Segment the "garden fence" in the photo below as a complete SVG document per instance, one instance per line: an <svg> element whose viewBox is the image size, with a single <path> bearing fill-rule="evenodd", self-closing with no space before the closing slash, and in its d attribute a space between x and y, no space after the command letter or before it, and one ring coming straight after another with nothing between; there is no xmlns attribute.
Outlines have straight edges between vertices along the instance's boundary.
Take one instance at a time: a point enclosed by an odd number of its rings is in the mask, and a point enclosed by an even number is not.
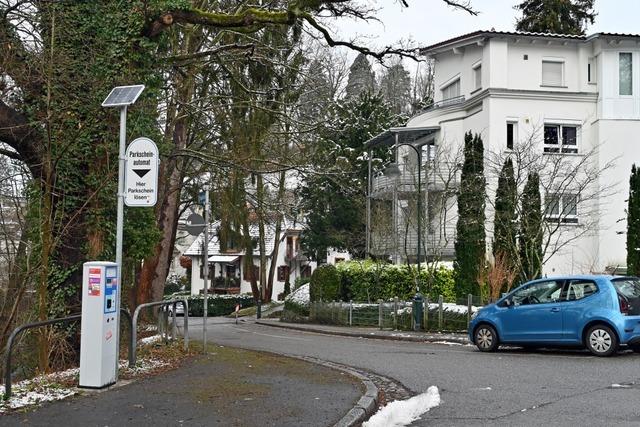
<svg viewBox="0 0 640 427"><path fill-rule="evenodd" d="M348 326L375 327L382 329L405 330L414 330L413 301L401 301L395 298L388 301L380 300L376 303L336 302L314 302L310 304L309 322L314 323ZM477 311L482 304L480 297L469 295L465 298L459 299L452 303L445 303L442 296L433 302L426 297L423 301L423 315L421 328L430 331L466 331L473 312ZM296 316L287 316L285 312L283 318L290 318Z"/></svg>

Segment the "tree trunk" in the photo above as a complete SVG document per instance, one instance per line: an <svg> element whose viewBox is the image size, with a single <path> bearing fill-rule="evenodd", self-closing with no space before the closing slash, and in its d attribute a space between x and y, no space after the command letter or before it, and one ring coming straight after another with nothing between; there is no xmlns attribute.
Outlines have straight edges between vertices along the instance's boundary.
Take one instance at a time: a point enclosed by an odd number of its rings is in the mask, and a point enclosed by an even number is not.
<svg viewBox="0 0 640 427"><path fill-rule="evenodd" d="M281 239L283 216L281 213L277 213L274 236L274 247L271 256L272 261L270 265L266 290L270 302L273 296L273 287L274 277L277 266L277 261L279 254L279 244ZM278 194L276 202L279 206L282 203L285 191L285 171L281 171L280 174L278 184ZM286 280L288 280L288 272L287 276Z"/></svg>

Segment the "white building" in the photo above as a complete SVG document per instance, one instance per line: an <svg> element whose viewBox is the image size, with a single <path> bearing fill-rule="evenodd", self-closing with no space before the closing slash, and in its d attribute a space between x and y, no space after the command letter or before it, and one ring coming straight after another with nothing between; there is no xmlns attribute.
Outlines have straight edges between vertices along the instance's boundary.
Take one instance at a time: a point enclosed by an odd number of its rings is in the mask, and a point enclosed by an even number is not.
<svg viewBox="0 0 640 427"><path fill-rule="evenodd" d="M492 240L493 202L501 160L510 155L524 169L523 153L544 166L541 171L541 192L545 223L548 229L544 273L557 274L604 271L607 266L626 265L626 203L631 165L640 161L640 36L604 33L583 36L491 31L478 31L425 47L421 53L435 60L435 105L410 119L406 128L392 129L368 141L369 147L407 143L420 147L424 162L423 182L428 190L425 198L429 219L425 237L427 257L451 258L455 229L455 201L449 211L442 208L452 203L452 193L445 194L446 163L456 159L467 131L481 134L484 143L488 201L486 211L488 245ZM410 147L400 146L395 153L403 174L391 195L389 179L382 176L371 180L370 193L373 199L395 198L403 206L403 186L415 192L416 153ZM409 248L404 254L415 253L415 225L411 225L405 242L392 241L391 246ZM372 229L368 248L375 253L376 232ZM401 210L396 210L393 221L396 228L401 221ZM518 180L521 187L526 179L526 174Z"/></svg>
<svg viewBox="0 0 640 427"><path fill-rule="evenodd" d="M315 262L310 260L301 253L299 240L302 229L301 225L285 221L279 241L275 243L275 226L269 224L265 228L265 244L267 256L267 265L266 269L268 273L277 243L276 269L273 280L273 290L272 297L275 301L283 292L285 283L288 279L292 287L298 277L309 277L316 266ZM244 268L245 251L237 248L221 248L218 232L220 222L215 222L210 228L210 239L208 248L210 287L212 293L251 293L251 284ZM203 261L202 251L204 238L203 232L183 254L192 258L191 291L192 295L196 295L202 292L204 288ZM253 264L257 276L260 263L259 249L257 244L259 233L257 225L251 225L250 234L254 243Z"/></svg>

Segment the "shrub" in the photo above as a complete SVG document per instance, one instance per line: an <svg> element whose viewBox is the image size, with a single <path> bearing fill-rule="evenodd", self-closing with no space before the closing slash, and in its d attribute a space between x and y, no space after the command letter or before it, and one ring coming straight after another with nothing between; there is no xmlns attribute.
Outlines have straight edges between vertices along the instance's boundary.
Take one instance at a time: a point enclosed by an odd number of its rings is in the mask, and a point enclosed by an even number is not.
<svg viewBox="0 0 640 427"><path fill-rule="evenodd" d="M184 280L179 276L175 274L170 274L167 278L165 282L164 295L168 295L182 290L184 285Z"/></svg>
<svg viewBox="0 0 640 427"><path fill-rule="evenodd" d="M337 268L341 283L343 300L351 300L359 302L375 302L379 299L388 300L396 296L401 300L410 300L415 294L417 269L413 266L384 264L368 261L352 261L340 263ZM445 301L454 301L456 296L454 290L454 271L444 266L438 266L437 268L429 270L422 269L420 273L421 283L420 290L422 294L428 295L431 301L437 300L438 295L443 295Z"/></svg>
<svg viewBox="0 0 640 427"><path fill-rule="evenodd" d="M309 290L310 296L310 301L334 301L341 298L341 281L340 276L335 266L328 264L319 267L314 271L311 277Z"/></svg>
<svg viewBox="0 0 640 427"><path fill-rule="evenodd" d="M208 297L207 306L208 316L222 316L227 315L235 310L235 306L239 303L242 309L256 305L252 295L240 294L242 295L209 295ZM200 295L188 297L189 311L189 316L203 316L204 312L204 297Z"/></svg>
<svg viewBox="0 0 640 427"><path fill-rule="evenodd" d="M306 284L310 282L310 277L299 277L295 279L294 284L294 290L295 290Z"/></svg>

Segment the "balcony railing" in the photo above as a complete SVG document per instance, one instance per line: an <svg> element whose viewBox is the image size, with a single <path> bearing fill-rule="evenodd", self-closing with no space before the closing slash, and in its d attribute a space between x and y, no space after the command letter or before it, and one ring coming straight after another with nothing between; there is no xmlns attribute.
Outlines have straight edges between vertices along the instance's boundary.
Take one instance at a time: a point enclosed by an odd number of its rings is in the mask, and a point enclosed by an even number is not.
<svg viewBox="0 0 640 427"><path fill-rule="evenodd" d="M446 99L434 103L421 110L420 113L424 113L430 111L441 108L446 107L463 103L465 100L465 95L455 97Z"/></svg>
<svg viewBox="0 0 640 427"><path fill-rule="evenodd" d="M418 189L418 175L417 166L413 165L400 164L399 167L401 173L399 177L392 178L382 175L373 178L371 198L375 198L388 199L390 195L395 189L399 194L399 198L406 198L407 193L415 193ZM442 191L457 188L459 176L456 164L445 162L439 162L429 161L423 167L421 173L421 182L422 190L435 191Z"/></svg>

